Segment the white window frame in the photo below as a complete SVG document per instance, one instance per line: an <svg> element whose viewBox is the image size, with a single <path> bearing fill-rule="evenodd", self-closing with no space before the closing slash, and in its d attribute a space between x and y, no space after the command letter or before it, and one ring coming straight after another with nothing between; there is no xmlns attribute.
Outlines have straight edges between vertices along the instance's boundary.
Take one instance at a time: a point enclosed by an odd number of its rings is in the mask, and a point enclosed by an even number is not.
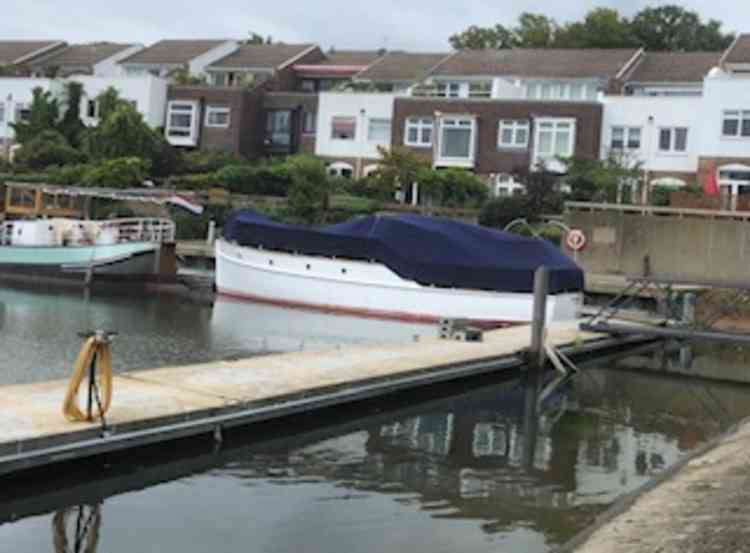
<svg viewBox="0 0 750 553"><path fill-rule="evenodd" d="M681 126L677 126L673 127L658 127L657 144L658 152L662 155L687 155L688 151L689 131L689 127ZM677 130L684 129L685 131L685 148L680 150L676 150L677 134ZM670 135L669 144L669 149L662 149L661 136L664 131L668 131Z"/></svg>
<svg viewBox="0 0 750 553"><path fill-rule="evenodd" d="M207 105L205 112L205 120L204 125L208 128L229 128L231 121L231 108L227 106L223 106ZM226 115L226 123L216 123L211 121L212 115Z"/></svg>
<svg viewBox="0 0 750 553"><path fill-rule="evenodd" d="M529 144L530 126L529 120L520 119L501 119L498 124L498 137L497 141L499 149L527 149ZM511 131L511 142L507 143L503 141L504 131ZM518 135L522 130L525 134L525 140L518 143Z"/></svg>
<svg viewBox="0 0 750 553"><path fill-rule="evenodd" d="M451 98L457 98L462 97L462 83L455 81L445 81L441 82L436 82L436 96L440 97ZM441 92L441 88L443 89Z"/></svg>
<svg viewBox="0 0 750 553"><path fill-rule="evenodd" d="M475 117L460 115L453 116L447 115L441 119L438 130L437 159L439 165L465 167L473 167L474 163L476 146L476 134L477 130ZM445 129L452 129L450 128L465 129L469 129L469 150L467 156L449 156L443 154L444 137L443 136Z"/></svg>
<svg viewBox="0 0 750 553"><path fill-rule="evenodd" d="M335 115L331 117L331 135L330 133L331 140L342 141L355 141L357 136L357 128L358 124L357 117L353 116L339 115ZM337 119L341 119L352 120L354 124L353 132L351 137L345 137L334 136L335 122Z"/></svg>
<svg viewBox="0 0 750 553"><path fill-rule="evenodd" d="M332 176L343 178L354 178L354 167L350 164L346 162L338 161L330 164L327 168L327 173ZM349 173L348 175L343 174L345 171Z"/></svg>
<svg viewBox="0 0 750 553"><path fill-rule="evenodd" d="M407 146L423 148L432 148L434 137L434 118L430 116L420 117L422 116L412 116L406 118L405 124L404 143ZM415 129L417 133L417 141L410 141L409 136L410 129ZM422 140L423 138L423 130L429 130L430 132L430 140L426 142ZM425 122L429 119L429 123Z"/></svg>
<svg viewBox="0 0 750 553"><path fill-rule="evenodd" d="M379 143L386 143L390 144L391 130L391 119L384 117L373 117L368 119L367 138L368 142ZM387 134L382 138L374 138L373 136L374 124L381 126L380 130L383 131L387 126Z"/></svg>
<svg viewBox="0 0 750 553"><path fill-rule="evenodd" d="M197 101L176 100L168 101L165 133L168 143L179 146L197 146L199 114L199 106ZM191 120L189 126L177 126L172 124L172 115L178 113L183 114L190 113Z"/></svg>
<svg viewBox="0 0 750 553"><path fill-rule="evenodd" d="M576 118L565 118L546 117L534 119L534 142L533 165L537 165L543 161L548 169L555 171L558 157L572 157L575 152L577 125ZM561 125L569 125L569 142L565 152L561 153L556 152L557 133L562 129ZM552 132L552 149L550 153L540 151L540 146L541 142L540 137L543 132ZM551 129L547 129L547 125L552 125Z"/></svg>
<svg viewBox="0 0 750 553"><path fill-rule="evenodd" d="M612 151L636 151L641 150L643 133L642 127L633 127L622 125L612 125L610 128L610 139L609 144ZM616 130L622 131L622 146L617 148L614 144L614 138ZM631 146L633 139L637 134L638 140L638 146Z"/></svg>
<svg viewBox="0 0 750 553"><path fill-rule="evenodd" d="M743 126L747 120L749 126L750 124L750 110L735 109L731 110L725 110L722 112L721 129L721 137L727 139L735 139L746 140L750 139L750 134L743 134ZM724 125L727 120L733 120L737 122L737 131L733 134L726 134L725 132Z"/></svg>

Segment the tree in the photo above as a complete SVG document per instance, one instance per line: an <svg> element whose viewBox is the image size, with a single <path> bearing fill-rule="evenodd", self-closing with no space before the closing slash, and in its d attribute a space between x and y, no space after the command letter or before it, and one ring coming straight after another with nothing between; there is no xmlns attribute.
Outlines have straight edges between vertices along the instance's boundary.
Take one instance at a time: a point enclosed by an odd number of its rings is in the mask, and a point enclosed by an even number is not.
<svg viewBox="0 0 750 553"><path fill-rule="evenodd" d="M191 74L188 69L183 67L176 70L172 73L172 78L175 84L181 86L199 86L207 84L207 78L205 74L197 75Z"/></svg>
<svg viewBox="0 0 750 553"><path fill-rule="evenodd" d="M56 130L59 117L59 106L58 102L49 91L45 91L40 87L33 88L33 97L29 112L29 118L25 121L20 121L10 124L14 131L16 141L23 145L25 144L44 131L51 130Z"/></svg>
<svg viewBox="0 0 750 553"><path fill-rule="evenodd" d="M130 157L137 157L150 160L157 142L156 134L144 121L141 114L130 105L125 102L116 107L114 111L101 120L100 124L88 133L85 147L93 159L106 159Z"/></svg>
<svg viewBox="0 0 750 553"><path fill-rule="evenodd" d="M453 207L480 207L488 197L488 188L486 182L472 173L463 169L451 168L440 170L430 169L419 171L417 178L421 195L440 206Z"/></svg>
<svg viewBox="0 0 750 553"><path fill-rule="evenodd" d="M633 19L631 24L633 33L639 44L648 50L659 51L716 51L726 49L733 40L733 35L721 33L721 23L712 19L706 23L702 22L700 16L695 12L687 10L678 5L666 5L653 8L646 8L640 11Z"/></svg>
<svg viewBox="0 0 750 553"><path fill-rule="evenodd" d="M572 48L624 48L636 46L637 42L633 35L630 23L626 18L621 17L617 10L606 8L598 8L589 12L582 22L571 23L564 26L558 31L555 40L555 47Z"/></svg>
<svg viewBox="0 0 750 553"><path fill-rule="evenodd" d="M121 106L128 105L126 101L121 99L119 93L116 88L110 86L98 95L96 99L99 110L99 117L100 121L104 121Z"/></svg>
<svg viewBox="0 0 750 553"><path fill-rule="evenodd" d="M457 50L470 49L507 49L518 45L514 33L502 25L498 24L493 27L484 28L473 25L462 32L453 35L448 39L452 47Z"/></svg>
<svg viewBox="0 0 750 553"><path fill-rule="evenodd" d="M522 218L531 223L538 222L543 214L556 214L561 212L563 208L563 196L559 190L560 176L544 170L538 171L531 171L525 170L513 176L525 185L525 191L524 195L493 199L485 204L480 213L479 221L481 225L503 228L515 219Z"/></svg>
<svg viewBox="0 0 750 553"><path fill-rule="evenodd" d="M329 201L332 185L323 162L310 156L298 155L288 158L287 163L291 177L291 185L287 199L289 208L292 216L308 224L322 223L325 218L325 213L329 207Z"/></svg>
<svg viewBox="0 0 750 553"><path fill-rule="evenodd" d="M631 160L625 156L612 153L605 160L593 159L580 159L572 158L565 160L566 168L566 183L571 188L570 195L571 199L576 201L615 202L625 187L637 186L641 179L641 164Z"/></svg>
<svg viewBox="0 0 750 553"><path fill-rule="evenodd" d="M261 35L252 31L248 33L250 37L244 41L243 44L248 44L248 45L252 44L259 45L268 44L272 44L272 37L268 36L264 39L265 38Z"/></svg>
<svg viewBox="0 0 750 553"><path fill-rule="evenodd" d="M80 117L80 107L83 94L83 84L76 82L70 82L66 84L66 109L62 119L58 126L60 132L72 147L77 148L81 145L83 134L86 128Z"/></svg>
<svg viewBox="0 0 750 553"><path fill-rule="evenodd" d="M62 134L55 130L48 129L42 131L26 142L15 155L14 162L23 167L34 170L44 170L51 166L61 166L80 163L85 161L85 155L70 145Z"/></svg>
<svg viewBox="0 0 750 553"><path fill-rule="evenodd" d="M535 14L525 12L520 15L518 25L514 30L517 41L520 46L527 48L542 48L551 47L554 42L556 32L558 27L554 20L542 14Z"/></svg>
<svg viewBox="0 0 750 553"><path fill-rule="evenodd" d="M404 198L414 182L418 182L420 174L424 171L430 169L430 165L428 161L407 148L401 147L385 148L379 147L378 150L381 157L378 168L372 175L372 183L380 192L381 198L392 200L395 190L401 190Z"/></svg>

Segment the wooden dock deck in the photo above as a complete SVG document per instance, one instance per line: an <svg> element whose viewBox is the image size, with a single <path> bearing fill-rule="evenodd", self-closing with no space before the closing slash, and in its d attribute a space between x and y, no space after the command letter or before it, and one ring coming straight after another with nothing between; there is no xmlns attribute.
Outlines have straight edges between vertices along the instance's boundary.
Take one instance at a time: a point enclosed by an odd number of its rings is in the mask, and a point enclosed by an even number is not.
<svg viewBox="0 0 750 553"><path fill-rule="evenodd" d="M99 423L72 423L65 420L60 409L68 381L57 381L0 387L0 475L59 462L211 432L218 438L223 429L381 396L399 391L521 367L524 363L523 352L530 346L530 326L518 326L484 333L482 342L462 342L428 338L405 344L350 347L325 351L305 351L256 357L248 359L120 373L115 376L112 408L107 415L108 430L103 433ZM644 342L644 338L613 339L603 335L580 331L576 322L549 325L547 340L572 356Z"/></svg>

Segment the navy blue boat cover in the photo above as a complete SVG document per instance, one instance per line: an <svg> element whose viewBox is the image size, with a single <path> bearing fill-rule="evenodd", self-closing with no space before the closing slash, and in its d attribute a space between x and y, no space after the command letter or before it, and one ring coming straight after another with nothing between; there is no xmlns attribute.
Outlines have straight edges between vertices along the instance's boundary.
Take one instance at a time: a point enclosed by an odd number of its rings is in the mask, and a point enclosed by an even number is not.
<svg viewBox="0 0 750 553"><path fill-rule="evenodd" d="M277 223L251 210L240 210L231 214L222 231L226 240L243 245L306 254L378 261L402 277L426 285L511 292L533 292L534 270L543 265L550 269L550 292L581 291L584 284L582 270L555 246L546 240L526 237L452 220L410 214L369 216L322 228L311 228Z"/></svg>

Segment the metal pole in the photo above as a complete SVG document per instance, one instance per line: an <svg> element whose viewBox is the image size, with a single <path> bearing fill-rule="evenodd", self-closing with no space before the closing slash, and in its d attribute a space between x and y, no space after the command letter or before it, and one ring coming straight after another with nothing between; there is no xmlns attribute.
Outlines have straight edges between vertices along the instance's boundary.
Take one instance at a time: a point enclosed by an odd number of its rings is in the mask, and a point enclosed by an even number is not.
<svg viewBox="0 0 750 553"><path fill-rule="evenodd" d="M542 266L535 271L534 280L534 295L533 312L531 330L531 358L530 369L542 369L545 363L545 353L544 344L545 340L546 310L547 298L549 287L549 271L547 267Z"/></svg>

